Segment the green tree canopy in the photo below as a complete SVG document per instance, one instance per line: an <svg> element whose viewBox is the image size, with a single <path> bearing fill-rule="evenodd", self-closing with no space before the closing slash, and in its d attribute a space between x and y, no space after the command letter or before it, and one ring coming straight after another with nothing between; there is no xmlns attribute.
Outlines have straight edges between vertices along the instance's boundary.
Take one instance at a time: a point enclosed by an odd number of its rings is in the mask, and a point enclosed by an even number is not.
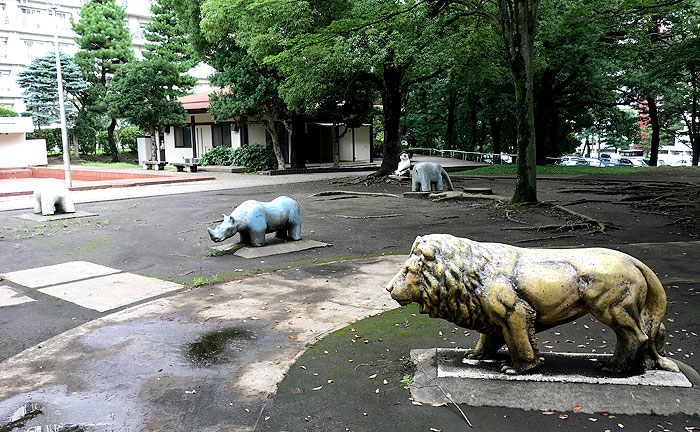
<svg viewBox="0 0 700 432"><path fill-rule="evenodd" d="M179 91L172 88L172 83L179 78L179 71L176 65L161 58L154 58L149 60L140 61L136 60L130 62L118 69L108 86L109 90L105 102L108 107L108 114L113 118L128 118L131 123L145 130L150 131L152 148L152 153L156 151L157 147L155 136L155 131L166 126L175 125L181 125L185 122L186 113L181 103L176 100Z"/></svg>
<svg viewBox="0 0 700 432"><path fill-rule="evenodd" d="M51 52L44 56L35 58L25 70L19 73L18 83L22 89L27 110L40 130L42 126L53 124L59 122L59 114L57 76L55 53ZM64 97L66 104L66 115L69 127L73 127L76 119L76 113L82 109L82 96L89 86L80 69L74 61L72 57L60 51L60 59Z"/></svg>
<svg viewBox="0 0 700 432"><path fill-rule="evenodd" d="M124 9L116 4L114 0L90 0L81 8L78 22L72 21L74 30L78 35L75 40L80 48L75 57L77 62L89 78L92 92L90 109L95 112L106 113L109 108L103 103L107 88L107 82L120 66L135 58L131 49L131 35L125 23L126 13ZM117 123L117 118L112 118L108 127L108 141L110 150L112 154L112 161L117 162L119 158L114 133Z"/></svg>

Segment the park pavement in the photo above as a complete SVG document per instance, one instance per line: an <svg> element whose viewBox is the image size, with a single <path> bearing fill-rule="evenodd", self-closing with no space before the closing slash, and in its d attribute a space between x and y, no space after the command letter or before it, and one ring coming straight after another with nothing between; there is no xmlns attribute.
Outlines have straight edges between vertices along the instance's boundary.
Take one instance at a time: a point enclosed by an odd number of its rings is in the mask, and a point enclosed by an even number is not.
<svg viewBox="0 0 700 432"><path fill-rule="evenodd" d="M271 430L265 425L274 421L267 413L280 381L307 368L294 364L308 347L333 332L398 306L383 289L406 257L388 256L288 269L227 282L192 288L144 277L87 262L69 262L63 267L37 267L6 274L7 286L25 293L36 290L97 311L117 310L36 345L0 363L0 430L49 430L131 430L234 431ZM136 285L155 299L133 298L129 291L117 291L108 287ZM351 430L394 430L390 421L374 418L373 426L357 427ZM8 303L32 302L31 296L6 295ZM296 426L285 430L315 430L314 426ZM392 349L401 350L413 344L409 339ZM342 410L343 402L336 402L326 410ZM543 430L536 423L518 430ZM237 181L220 188L243 187ZM213 190L199 182L191 187ZM178 187L172 193L195 192ZM136 306L118 309L136 301L144 301ZM487 420L477 430L489 430ZM111 195L107 200L132 197ZM418 419L425 412L411 411ZM346 393L348 404L355 395ZM276 181L293 181L288 177ZM97 197L85 196L86 201Z"/></svg>

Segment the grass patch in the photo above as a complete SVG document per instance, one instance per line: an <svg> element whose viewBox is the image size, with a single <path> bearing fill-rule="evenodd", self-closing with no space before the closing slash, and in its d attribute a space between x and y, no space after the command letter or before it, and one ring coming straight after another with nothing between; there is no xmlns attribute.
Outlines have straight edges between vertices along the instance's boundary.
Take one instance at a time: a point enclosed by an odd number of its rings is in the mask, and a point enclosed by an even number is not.
<svg viewBox="0 0 700 432"><path fill-rule="evenodd" d="M545 165L537 167L537 174L540 175L615 175L620 176L641 174L655 176L661 176L676 175L700 177L700 167L670 167L666 166L658 167L646 167L640 168L616 166L612 167L570 166ZM453 174L477 174L481 175L496 174L516 174L516 165L512 164L503 164L501 165L492 165L471 170L461 171Z"/></svg>
<svg viewBox="0 0 700 432"><path fill-rule="evenodd" d="M273 266L246 268L237 269L231 272L219 272L209 276L202 276L196 277L189 283L184 283L191 287L198 287L212 283L227 282L264 273L268 273L281 270L285 270L293 268L299 268L350 260L387 256L408 253L405 251L381 251L376 253L363 255L357 254L352 254L330 257L317 258L277 264ZM206 254L213 253L205 256L209 257L225 255L233 252L227 251L222 252L209 248Z"/></svg>

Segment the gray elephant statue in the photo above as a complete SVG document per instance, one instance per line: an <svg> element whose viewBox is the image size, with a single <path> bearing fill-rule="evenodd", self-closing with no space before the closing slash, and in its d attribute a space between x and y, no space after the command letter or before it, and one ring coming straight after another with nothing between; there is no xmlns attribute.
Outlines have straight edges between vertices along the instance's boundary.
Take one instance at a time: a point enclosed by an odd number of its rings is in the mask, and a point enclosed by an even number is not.
<svg viewBox="0 0 700 432"><path fill-rule="evenodd" d="M422 162L415 164L412 173L412 192L418 192L443 191L443 180L448 186L448 190L454 190L452 183L447 173L440 164L433 162Z"/></svg>
<svg viewBox="0 0 700 432"><path fill-rule="evenodd" d="M298 202L288 196L281 196L270 202L263 202L252 200L247 200L234 209L230 215L225 215L222 223L214 229L208 228L208 232L212 241L221 242L240 232L241 242L254 246L264 246L266 233L275 232L277 237L293 240L301 240L301 228L300 207Z"/></svg>

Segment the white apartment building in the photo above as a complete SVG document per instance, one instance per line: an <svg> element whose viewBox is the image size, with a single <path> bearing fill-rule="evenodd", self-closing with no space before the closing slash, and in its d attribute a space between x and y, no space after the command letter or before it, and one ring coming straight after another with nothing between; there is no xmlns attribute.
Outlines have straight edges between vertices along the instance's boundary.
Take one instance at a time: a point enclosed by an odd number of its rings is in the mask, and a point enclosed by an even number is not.
<svg viewBox="0 0 700 432"><path fill-rule="evenodd" d="M60 50L72 55L79 50L75 41L76 33L72 31L70 19L78 20L80 8L88 0L0 0L0 105L21 113L26 109L22 99L22 90L16 82L19 73L27 67L33 58L43 56L54 49L54 34L58 28ZM116 0L126 9L127 15L125 22L131 33L132 39L132 48L139 59L146 42L144 30L150 19L151 0ZM194 91L199 92L211 90L207 77L211 72L211 68L203 64L193 69L190 73L198 78L199 82ZM56 15L54 18L53 7L56 7Z"/></svg>

